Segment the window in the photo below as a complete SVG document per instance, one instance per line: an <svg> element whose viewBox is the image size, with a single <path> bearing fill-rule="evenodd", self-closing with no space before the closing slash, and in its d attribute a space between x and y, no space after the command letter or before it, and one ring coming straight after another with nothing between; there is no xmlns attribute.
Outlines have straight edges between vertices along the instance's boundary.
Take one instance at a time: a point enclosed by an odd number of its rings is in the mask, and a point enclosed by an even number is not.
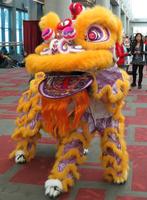
<svg viewBox="0 0 147 200"><path fill-rule="evenodd" d="M18 44L19 42L19 45L17 47L17 53L19 54L21 53L23 49L21 48L23 48L22 44L23 40L23 20L27 20L28 18L28 13L23 11L17 10L16 13L16 40Z"/></svg>
<svg viewBox="0 0 147 200"><path fill-rule="evenodd" d="M4 44L5 43L9 42L11 38L10 37L10 30L11 32L10 25L10 10L8 8L4 7L0 7L0 17L1 15L0 20L0 42ZM7 50L9 53L9 48L8 44L5 44L5 48L4 46L3 49L6 48L6 52Z"/></svg>

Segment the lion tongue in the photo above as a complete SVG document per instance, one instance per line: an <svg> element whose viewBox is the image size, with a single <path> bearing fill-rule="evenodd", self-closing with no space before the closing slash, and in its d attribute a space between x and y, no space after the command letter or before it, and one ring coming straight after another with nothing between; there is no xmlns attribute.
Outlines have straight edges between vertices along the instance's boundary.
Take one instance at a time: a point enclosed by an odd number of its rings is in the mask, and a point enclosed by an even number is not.
<svg viewBox="0 0 147 200"><path fill-rule="evenodd" d="M63 85L63 89L67 89L67 88L69 84L70 78L68 77L64 79Z"/></svg>

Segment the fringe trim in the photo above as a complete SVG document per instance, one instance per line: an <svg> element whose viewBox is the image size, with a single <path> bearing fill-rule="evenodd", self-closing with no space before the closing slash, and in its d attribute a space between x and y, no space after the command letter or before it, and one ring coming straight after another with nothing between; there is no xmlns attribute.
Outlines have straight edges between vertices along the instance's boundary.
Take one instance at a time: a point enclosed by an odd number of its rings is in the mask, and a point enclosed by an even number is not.
<svg viewBox="0 0 147 200"><path fill-rule="evenodd" d="M103 98L103 96L107 104L108 103L115 103L123 99L127 96L130 86L130 84L128 76L125 72L121 71L122 75L124 80L117 79L119 80L116 81L116 85L118 92L117 90L117 94L113 94L113 90L111 86L110 85L106 85L104 88L103 87L99 93L98 92L98 86L95 78L95 82L94 80L92 87L92 91L93 97L99 100Z"/></svg>
<svg viewBox="0 0 147 200"><path fill-rule="evenodd" d="M28 161L34 157L35 153L36 145L37 141L41 136L39 132L40 128L41 128L42 124L40 119L36 119L38 115L41 111L40 98L40 96L38 92L38 86L43 79L44 79L45 75L44 73L40 72L35 75L35 79L30 82L30 87L27 91L23 93L21 98L20 99L18 104L17 111L19 113L19 117L17 117L16 122L17 126L12 135L12 139L18 141L18 143L15 150L10 154L10 158L14 157L17 150L22 150L25 152L25 156L27 160ZM33 128L30 127L30 123L34 120L34 124L35 123ZM27 148L29 144L32 144L31 148Z"/></svg>
<svg viewBox="0 0 147 200"><path fill-rule="evenodd" d="M87 146L90 141L89 142L87 137L87 142L85 138L82 134L81 134L74 132L70 137L66 138L63 139L62 143L59 147L58 152L56 155L56 162L54 166L52 171L51 172L51 176L50 174L49 178L54 179L59 179L61 180L63 185L63 189L64 191L68 191L68 188L74 184L74 180L73 179L68 177L69 173L73 175L73 178L78 179L79 179L80 176L78 172L77 165L81 164L85 161L86 157L85 156L80 154L79 149L75 148L70 149L69 151L64 154L64 149L66 144L70 143L75 140L80 140L83 146L83 148L87 147ZM70 157L74 157L76 161L75 161L74 165L73 163L67 164L68 165L64 168L62 172L60 172L58 171L58 167L61 161L66 160L72 158Z"/></svg>
<svg viewBox="0 0 147 200"><path fill-rule="evenodd" d="M114 181L114 182L121 181L126 181L127 177L127 175L126 175L129 169L128 163L128 159L129 161L126 145L123 134L124 136L123 130L121 130L123 125L122 125L123 123L120 124L118 132L117 130L113 128L109 128L105 129L103 137L102 136L101 147L103 152L106 152L106 156L102 154L101 158L103 167L105 168L105 178L106 180L111 182ZM110 140L109 135L109 134L113 134L112 133L116 135L117 140L120 142L121 148L121 149L118 148L114 142ZM109 154L108 149L111 149L114 154L119 158L120 158L120 163L117 162L116 158L112 155ZM108 151L108 155L107 153Z"/></svg>
<svg viewBox="0 0 147 200"><path fill-rule="evenodd" d="M98 94L98 88L96 80L94 82L92 86L92 93L91 95L95 98L99 100L101 100L106 104L107 110L111 113L112 113L114 121L115 120L119 120L121 124L122 125L118 128L124 129L123 128L122 122L123 124L125 119L121 112L123 107L124 107L125 103L124 104L124 99L127 95L130 87L130 84L128 76L124 70L121 70L122 75L123 79L123 80L118 79L116 82L117 92L117 94L113 94L112 88L110 85L106 85Z"/></svg>
<svg viewBox="0 0 147 200"><path fill-rule="evenodd" d="M35 134L35 137L30 138L18 141L17 145L14 151L10 153L9 157L11 160L14 156L15 158L15 155L18 150L22 150L24 153L26 161L28 162L32 159L33 159L36 153L36 147L38 139L42 138L41 137L41 135L39 132L36 136Z"/></svg>

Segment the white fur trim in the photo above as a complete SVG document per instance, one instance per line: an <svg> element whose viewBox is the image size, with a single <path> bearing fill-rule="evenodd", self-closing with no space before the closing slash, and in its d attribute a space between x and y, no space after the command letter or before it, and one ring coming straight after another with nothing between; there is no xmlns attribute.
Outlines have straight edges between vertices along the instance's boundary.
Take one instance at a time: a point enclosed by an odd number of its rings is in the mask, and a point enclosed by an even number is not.
<svg viewBox="0 0 147 200"><path fill-rule="evenodd" d="M84 149L84 152L83 150L84 155L86 155L90 152L89 151L88 149Z"/></svg>
<svg viewBox="0 0 147 200"><path fill-rule="evenodd" d="M63 191L63 187L61 181L57 179L50 179L46 181L45 184L45 195L49 195L51 197L56 197Z"/></svg>
<svg viewBox="0 0 147 200"><path fill-rule="evenodd" d="M24 151L20 150L18 150L15 154L15 162L18 163L25 163L26 161Z"/></svg>

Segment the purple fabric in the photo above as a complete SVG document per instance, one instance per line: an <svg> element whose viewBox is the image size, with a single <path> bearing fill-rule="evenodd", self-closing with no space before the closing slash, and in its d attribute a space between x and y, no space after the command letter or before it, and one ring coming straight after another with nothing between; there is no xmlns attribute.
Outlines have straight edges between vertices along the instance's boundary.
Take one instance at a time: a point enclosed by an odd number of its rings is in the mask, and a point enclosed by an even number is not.
<svg viewBox="0 0 147 200"><path fill-rule="evenodd" d="M98 131L100 135L102 135L106 127L107 128L116 128L117 130L119 123L118 125L118 121L114 120L113 119L111 115L111 117L96 119L95 121L92 115L92 113L87 112L86 114L85 112L83 119L87 121L89 125L89 129L90 133L92 133L96 131Z"/></svg>
<svg viewBox="0 0 147 200"><path fill-rule="evenodd" d="M72 142L65 145L63 154L65 154L69 151L74 148L78 149L80 154L82 155L83 153L83 146L81 141L79 140L73 140Z"/></svg>
<svg viewBox="0 0 147 200"><path fill-rule="evenodd" d="M73 173L69 173L67 176L68 178L73 179L74 178L72 174Z"/></svg>
<svg viewBox="0 0 147 200"><path fill-rule="evenodd" d="M65 154L72 149L76 148L77 149L79 150L79 154L82 156L84 151L82 142L79 140L74 140L70 143L65 144L64 151L63 150L63 155ZM63 171L65 167L69 164L74 164L72 163L76 164L76 158L77 157L73 156L71 158L64 160L61 161L58 166L58 171L61 172ZM70 173L69 176L71 177Z"/></svg>
<svg viewBox="0 0 147 200"><path fill-rule="evenodd" d="M107 128L118 128L118 121L113 120L113 118L111 117L107 118L103 118L99 119L96 120L96 128L100 134L104 134L103 133L106 127Z"/></svg>
<svg viewBox="0 0 147 200"><path fill-rule="evenodd" d="M94 117L93 117L91 112L86 112L83 117L83 120L87 122L89 126L89 132L92 133L95 131L96 131L96 126L95 122Z"/></svg>
<svg viewBox="0 0 147 200"><path fill-rule="evenodd" d="M108 147L106 151L104 153L103 151L103 156L105 156L109 155L115 158L118 165L122 164L121 163L121 159L112 149ZM109 137L108 142L109 140L114 143L119 150L121 150L121 145L119 139L116 135L115 133L110 133L108 137ZM114 167L110 165L112 164L111 163L106 167Z"/></svg>
<svg viewBox="0 0 147 200"><path fill-rule="evenodd" d="M118 138L115 134L116 133L111 133L113 134L109 135L109 139L116 145L118 149L121 149L121 145Z"/></svg>
<svg viewBox="0 0 147 200"><path fill-rule="evenodd" d="M122 79L122 75L117 65L116 65L112 67L104 70L100 70L96 75L96 78L98 86L98 91L96 92L100 92L106 85L110 85L112 88L112 90L113 94L117 94L118 91L117 90L116 81L119 79L123 80ZM98 119L94 117L90 109L84 114L84 115L83 119L87 121L89 125L89 130L91 133L95 131L96 129L101 134L103 133L105 128L109 127L116 128L118 127L118 122L113 120L112 117L108 117L108 116L104 118L100 118L100 116Z"/></svg>
<svg viewBox="0 0 147 200"><path fill-rule="evenodd" d="M110 85L111 87L115 84L118 79L122 79L122 75L118 67L117 66L116 64L115 66L104 70L101 70L97 73L96 78L98 86L98 92L104 87L107 85Z"/></svg>
<svg viewBox="0 0 147 200"><path fill-rule="evenodd" d="M23 101L26 102L28 101L28 94L25 94L23 97Z"/></svg>
<svg viewBox="0 0 147 200"><path fill-rule="evenodd" d="M33 119L29 125L30 125L30 129L34 129L34 128L36 124L36 120Z"/></svg>
<svg viewBox="0 0 147 200"><path fill-rule="evenodd" d="M107 148L107 151L105 152L103 152L103 156L105 156L109 155L115 158L117 162L118 166L119 164L120 166L121 160L118 155L114 152L113 151L111 148Z"/></svg>
<svg viewBox="0 0 147 200"><path fill-rule="evenodd" d="M76 163L76 158L74 157L69 158L71 159L63 160L61 161L58 166L58 171L61 172L63 171L65 167L69 164L73 164Z"/></svg>
<svg viewBox="0 0 147 200"><path fill-rule="evenodd" d="M29 142L27 147L28 151L30 151L32 147L33 144Z"/></svg>
<svg viewBox="0 0 147 200"><path fill-rule="evenodd" d="M26 113L25 112L21 112L20 114L19 112L19 118L22 118Z"/></svg>
<svg viewBox="0 0 147 200"><path fill-rule="evenodd" d="M34 119L30 122L29 127L30 125L30 129L34 129L35 126L38 121L41 120L41 114L39 113L37 113Z"/></svg>

